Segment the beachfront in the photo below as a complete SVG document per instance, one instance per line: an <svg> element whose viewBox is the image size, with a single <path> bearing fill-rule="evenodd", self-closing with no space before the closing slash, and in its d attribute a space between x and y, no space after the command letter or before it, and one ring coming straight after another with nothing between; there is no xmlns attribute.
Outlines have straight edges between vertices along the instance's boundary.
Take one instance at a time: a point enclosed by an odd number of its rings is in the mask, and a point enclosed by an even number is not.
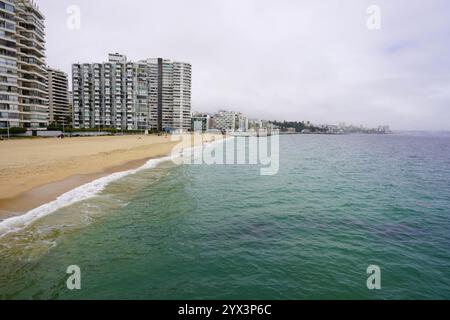
<svg viewBox="0 0 450 320"><path fill-rule="evenodd" d="M128 136L109 136L82 138L58 139L54 138L44 139L32 139L4 141L0 142L0 154L7 155L0 158L0 220L16 214L23 213L37 206L52 200L63 193L83 184L111 173L136 168L142 165L150 159L162 157L169 154L173 147L179 142L171 141L171 136L143 135L132 135ZM222 137L218 135L206 134L202 137L204 142Z"/></svg>

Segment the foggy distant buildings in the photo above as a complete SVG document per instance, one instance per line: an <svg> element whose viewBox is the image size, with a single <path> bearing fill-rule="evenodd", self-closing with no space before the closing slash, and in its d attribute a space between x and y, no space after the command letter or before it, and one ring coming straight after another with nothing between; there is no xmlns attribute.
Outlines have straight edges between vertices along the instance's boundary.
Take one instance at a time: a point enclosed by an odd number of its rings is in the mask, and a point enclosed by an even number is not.
<svg viewBox="0 0 450 320"><path fill-rule="evenodd" d="M195 112L192 117L191 131L199 131L202 126L204 131L213 130L218 130L224 132L236 132L245 133L250 131L265 130L272 130L276 128L269 121L261 120L250 120L247 116L240 112L225 110L221 110L213 114Z"/></svg>

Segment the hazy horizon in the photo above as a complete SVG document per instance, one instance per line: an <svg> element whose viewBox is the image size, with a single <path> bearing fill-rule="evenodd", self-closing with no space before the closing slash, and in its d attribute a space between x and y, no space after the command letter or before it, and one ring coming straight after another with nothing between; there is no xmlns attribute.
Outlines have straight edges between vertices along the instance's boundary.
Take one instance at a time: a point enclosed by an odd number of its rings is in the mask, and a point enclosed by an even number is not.
<svg viewBox="0 0 450 320"><path fill-rule="evenodd" d="M212 112L225 108L240 111L252 118L275 120L310 121L316 124L336 124L342 122L369 127L389 124L393 130L423 130L450 131L450 74L449 47L447 39L450 29L448 15L450 4L443 0L423 1L347 1L343 3L335 0L318 3L314 1L280 1L275 3L263 0L241 1L154 1L132 0L125 3L114 0L89 1L85 0L35 0L46 17L47 64L70 74L72 62L104 62L110 52L122 52L132 61L152 57L161 57L190 62L193 66L192 111ZM381 10L381 30L367 29L367 7L377 5ZM67 7L77 5L81 10L81 28L73 31L67 27Z"/></svg>

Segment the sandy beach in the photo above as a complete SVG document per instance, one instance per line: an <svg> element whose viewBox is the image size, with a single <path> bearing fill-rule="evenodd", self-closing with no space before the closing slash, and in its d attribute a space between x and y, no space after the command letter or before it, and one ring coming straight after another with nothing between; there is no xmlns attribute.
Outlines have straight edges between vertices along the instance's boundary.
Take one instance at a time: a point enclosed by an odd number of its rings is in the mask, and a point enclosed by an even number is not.
<svg viewBox="0 0 450 320"><path fill-rule="evenodd" d="M180 142L171 141L171 136L141 135L134 135L130 136L117 136L70 138L62 139L51 138L47 139L35 139L0 141L0 205L0 221L11 216L21 214L40 205L55 199L60 195L78 186L111 173L136 168L142 165L151 158L158 158L170 154L174 146ZM207 135L203 136L203 142L220 139L220 135Z"/></svg>

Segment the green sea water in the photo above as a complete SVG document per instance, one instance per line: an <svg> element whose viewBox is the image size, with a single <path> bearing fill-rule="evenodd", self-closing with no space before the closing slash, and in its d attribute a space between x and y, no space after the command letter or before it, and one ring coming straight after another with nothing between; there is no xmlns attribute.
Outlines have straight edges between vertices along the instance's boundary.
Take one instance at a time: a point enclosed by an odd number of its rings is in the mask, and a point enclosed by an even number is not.
<svg viewBox="0 0 450 320"><path fill-rule="evenodd" d="M280 172L273 176L260 176L259 166L245 165L194 165L176 166L169 162L127 176L111 183L98 195L58 210L34 222L25 228L0 237L0 299L450 299L450 138L446 136L398 135L357 135L341 136L295 135L280 137ZM77 264L81 269L81 290L68 291L66 268ZM381 267L381 290L368 290L366 269L370 264Z"/></svg>

